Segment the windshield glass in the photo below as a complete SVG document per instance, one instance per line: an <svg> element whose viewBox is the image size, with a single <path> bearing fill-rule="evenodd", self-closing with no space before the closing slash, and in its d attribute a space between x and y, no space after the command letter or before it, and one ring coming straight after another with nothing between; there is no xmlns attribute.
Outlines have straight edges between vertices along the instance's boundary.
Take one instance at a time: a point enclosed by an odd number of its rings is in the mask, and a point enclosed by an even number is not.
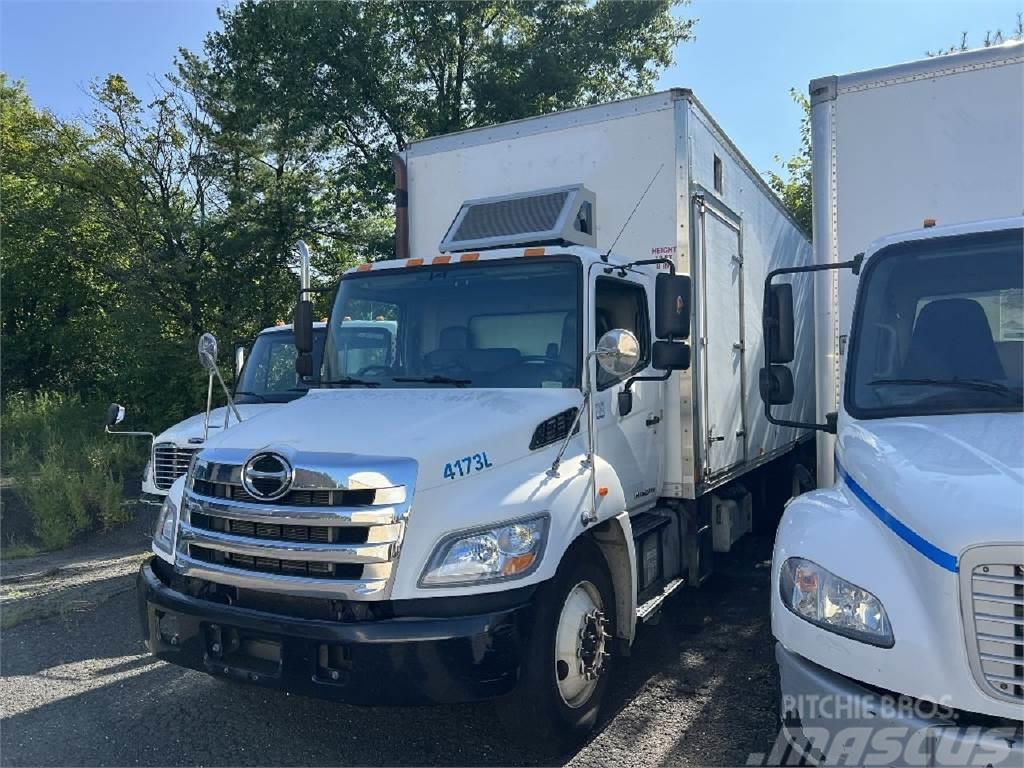
<svg viewBox="0 0 1024 768"><path fill-rule="evenodd" d="M580 339L578 326L581 298L579 261L547 256L543 259L522 259L429 266L349 274L340 283L331 317L323 373L324 386L525 388L570 388L579 386Z"/></svg>
<svg viewBox="0 0 1024 768"><path fill-rule="evenodd" d="M869 263L861 279L855 316L846 392L846 408L856 418L1021 410L1024 399L1024 267L1022 230L1012 230L898 244L879 252Z"/></svg>
<svg viewBox="0 0 1024 768"><path fill-rule="evenodd" d="M291 329L268 331L258 335L247 357L236 387L235 398L238 403L290 402L305 393L309 387L298 380L295 369L296 353L294 335ZM316 327L313 331L314 350L313 355L314 370L318 369L321 363L326 331L325 327Z"/></svg>

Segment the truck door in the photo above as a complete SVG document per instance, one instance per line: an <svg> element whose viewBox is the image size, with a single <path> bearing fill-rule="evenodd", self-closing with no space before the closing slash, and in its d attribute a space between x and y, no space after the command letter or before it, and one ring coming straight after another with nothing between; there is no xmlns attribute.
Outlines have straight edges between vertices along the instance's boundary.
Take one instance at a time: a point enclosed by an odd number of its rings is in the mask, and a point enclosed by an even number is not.
<svg viewBox="0 0 1024 768"><path fill-rule="evenodd" d="M659 496L662 472L663 398L662 382L637 381L632 385L633 408L626 416L619 413L617 396L630 376L656 373L648 368L651 361L652 333L650 308L653 304L653 296L642 277L637 274L636 279L600 274L591 283L591 317L593 346L607 330L624 329L633 332L638 338L641 348L641 362L631 374L616 379L594 363L595 417L598 455L614 467L622 483L627 510L651 504Z"/></svg>
<svg viewBox="0 0 1024 768"><path fill-rule="evenodd" d="M745 383L745 358L743 324L743 268L741 226L738 216L698 194L695 200L700 246L701 292L701 355L705 470L710 475L715 475L743 462L746 457L746 441L744 403Z"/></svg>

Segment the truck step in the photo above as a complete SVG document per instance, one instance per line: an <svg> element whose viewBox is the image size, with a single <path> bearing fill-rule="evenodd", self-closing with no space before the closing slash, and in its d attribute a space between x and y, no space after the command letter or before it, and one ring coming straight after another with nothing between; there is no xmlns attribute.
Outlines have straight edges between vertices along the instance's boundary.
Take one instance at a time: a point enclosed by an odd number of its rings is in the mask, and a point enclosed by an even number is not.
<svg viewBox="0 0 1024 768"><path fill-rule="evenodd" d="M655 616L666 599L685 584L685 579L681 577L672 580L665 586L661 593L651 598L637 608L637 619L641 622L646 622Z"/></svg>

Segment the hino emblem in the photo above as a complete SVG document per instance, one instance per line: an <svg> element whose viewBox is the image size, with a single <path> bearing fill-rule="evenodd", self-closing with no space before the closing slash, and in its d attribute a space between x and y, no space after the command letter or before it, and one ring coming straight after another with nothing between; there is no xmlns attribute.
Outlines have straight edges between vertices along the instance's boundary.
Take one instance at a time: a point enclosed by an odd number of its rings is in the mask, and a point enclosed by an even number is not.
<svg viewBox="0 0 1024 768"><path fill-rule="evenodd" d="M291 487L293 476L293 469L289 462L279 454L270 452L256 453L246 461L242 468L241 475L241 481L244 488L249 494L255 498L268 501L277 499L285 495Z"/></svg>

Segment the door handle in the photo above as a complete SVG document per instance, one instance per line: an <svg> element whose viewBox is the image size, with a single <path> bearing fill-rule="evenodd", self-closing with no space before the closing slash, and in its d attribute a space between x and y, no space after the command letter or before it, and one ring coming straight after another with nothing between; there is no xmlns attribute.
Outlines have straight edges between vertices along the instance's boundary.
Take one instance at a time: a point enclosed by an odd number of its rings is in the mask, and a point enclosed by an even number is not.
<svg viewBox="0 0 1024 768"><path fill-rule="evenodd" d="M709 442L711 443L724 441L726 439L724 435L720 435L722 436L710 436L709 438Z"/></svg>
<svg viewBox="0 0 1024 768"><path fill-rule="evenodd" d="M650 415L646 419L645 423L647 427L652 427L660 423L661 419L660 416Z"/></svg>

